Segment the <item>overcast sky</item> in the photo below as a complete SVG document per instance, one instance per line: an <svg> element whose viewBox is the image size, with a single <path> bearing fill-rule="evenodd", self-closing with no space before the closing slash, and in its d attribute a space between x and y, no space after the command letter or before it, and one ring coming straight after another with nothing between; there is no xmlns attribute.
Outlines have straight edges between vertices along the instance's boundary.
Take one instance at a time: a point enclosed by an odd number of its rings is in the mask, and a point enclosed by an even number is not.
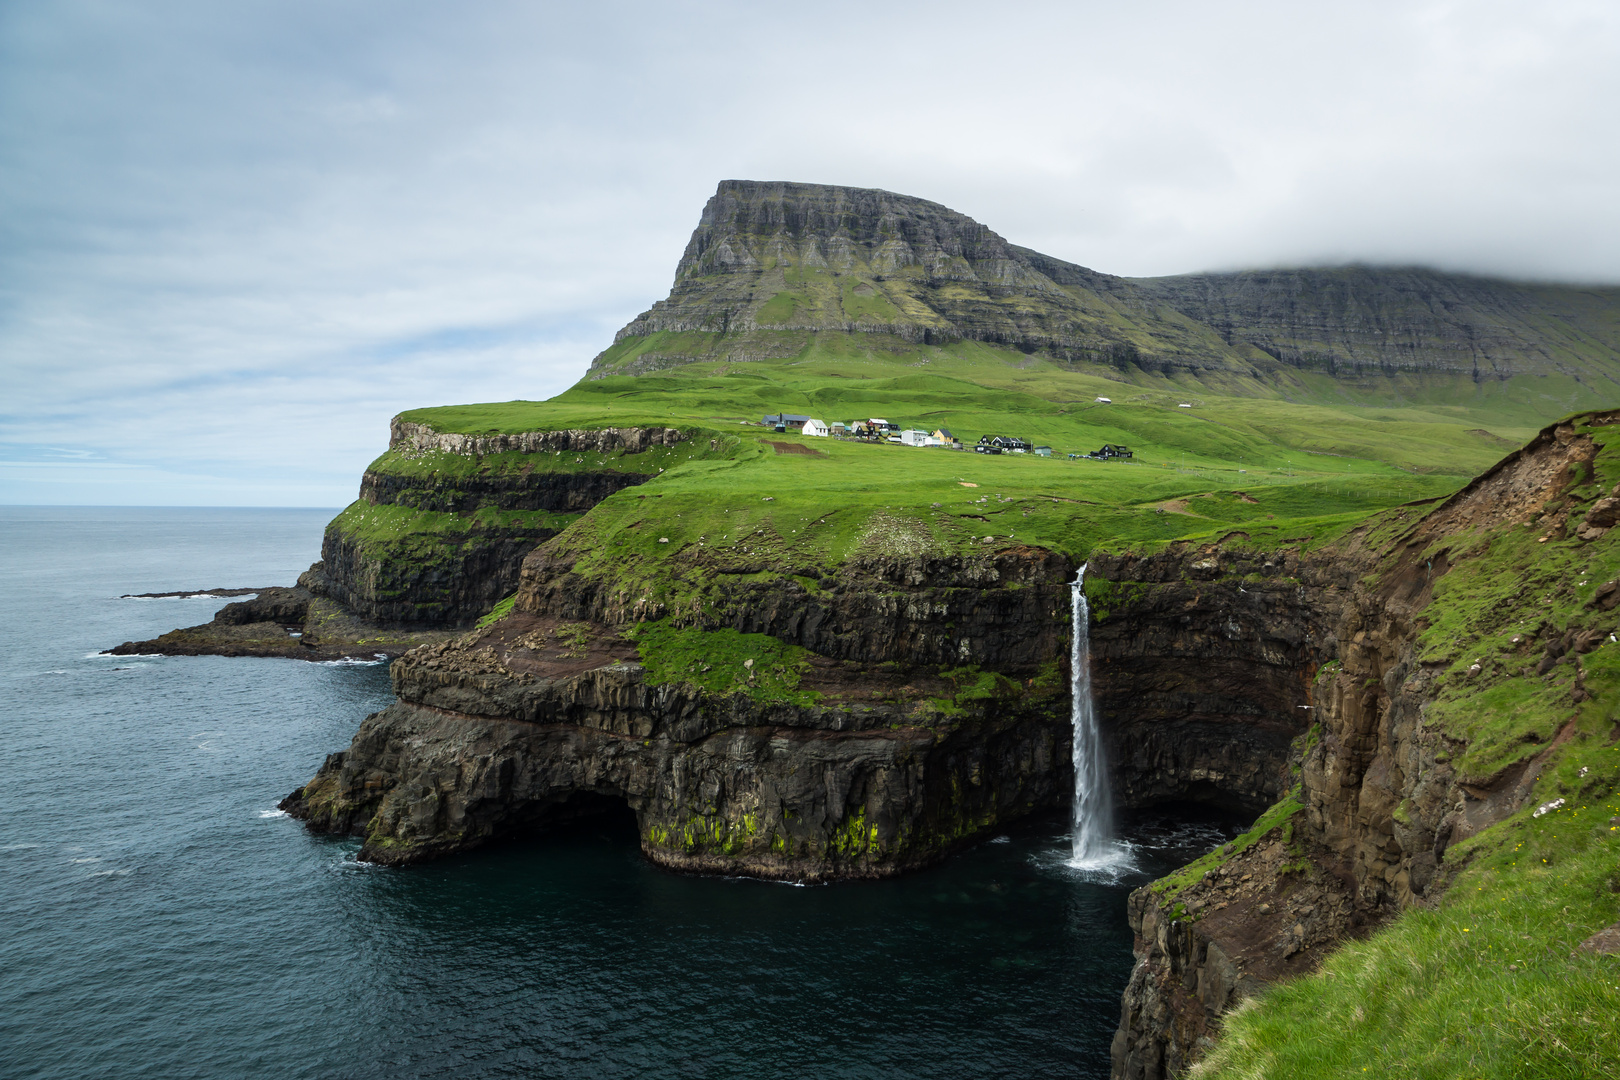
<svg viewBox="0 0 1620 1080"><path fill-rule="evenodd" d="M722 178L785 179L879 187L936 200L977 218L1012 241L1108 272L1137 275L1348 260L1410 262L1519 277L1620 282L1620 4L1605 2L1196 3L486 3L4 0L0 23L0 502L342 506L353 497L363 465L384 449L390 415L420 405L551 396L576 381L618 327L667 293L676 261L707 197Z"/></svg>

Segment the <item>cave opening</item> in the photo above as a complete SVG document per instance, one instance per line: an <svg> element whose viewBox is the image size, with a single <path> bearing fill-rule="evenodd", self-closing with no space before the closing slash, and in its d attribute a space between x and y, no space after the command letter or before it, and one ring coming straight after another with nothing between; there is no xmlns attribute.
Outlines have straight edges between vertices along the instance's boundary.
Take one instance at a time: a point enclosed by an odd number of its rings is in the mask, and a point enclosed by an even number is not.
<svg viewBox="0 0 1620 1080"><path fill-rule="evenodd" d="M638 843L640 838L639 817L624 793L575 790L559 801L551 801L533 808L527 820L518 832L529 837L546 836L599 836L616 844L627 841Z"/></svg>

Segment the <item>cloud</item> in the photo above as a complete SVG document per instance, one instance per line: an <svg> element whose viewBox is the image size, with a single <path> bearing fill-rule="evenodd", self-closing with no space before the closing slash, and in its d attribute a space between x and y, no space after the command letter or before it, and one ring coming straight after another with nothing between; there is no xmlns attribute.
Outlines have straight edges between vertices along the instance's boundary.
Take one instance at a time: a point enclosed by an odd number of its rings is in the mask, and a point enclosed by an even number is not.
<svg viewBox="0 0 1620 1080"><path fill-rule="evenodd" d="M1373 3L1332 8L1294 4L824 4L810 10L710 3L568 5L381 3L59 3L7 4L0 22L0 362L0 459L48 445L88 454L87 465L6 465L0 500L344 503L396 410L433 403L546 396L571 384L619 326L662 295L703 202L722 177L797 179L884 187L945 202L1020 243L1115 274L1344 260L1416 262L1511 276L1620 281L1620 212L1611 196L1619 157L1608 112L1620 95L1620 17L1611 4Z"/></svg>

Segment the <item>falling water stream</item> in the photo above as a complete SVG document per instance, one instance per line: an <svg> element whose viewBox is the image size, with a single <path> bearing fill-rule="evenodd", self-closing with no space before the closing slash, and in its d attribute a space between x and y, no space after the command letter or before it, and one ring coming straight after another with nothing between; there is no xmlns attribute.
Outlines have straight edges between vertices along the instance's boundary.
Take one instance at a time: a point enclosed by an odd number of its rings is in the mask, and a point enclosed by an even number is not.
<svg viewBox="0 0 1620 1080"><path fill-rule="evenodd" d="M1120 854L1113 836L1113 811L1104 756L1092 694L1089 646L1089 606L1084 593L1085 567L1083 563L1072 587L1071 687L1072 755L1075 788L1072 809L1072 866L1083 869L1103 866L1116 861Z"/></svg>

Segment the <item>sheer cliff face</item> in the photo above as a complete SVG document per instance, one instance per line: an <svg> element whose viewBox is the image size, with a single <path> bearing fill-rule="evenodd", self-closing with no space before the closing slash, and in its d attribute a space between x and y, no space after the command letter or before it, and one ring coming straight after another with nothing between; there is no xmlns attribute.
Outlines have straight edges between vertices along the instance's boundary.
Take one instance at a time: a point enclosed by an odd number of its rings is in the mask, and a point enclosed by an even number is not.
<svg viewBox="0 0 1620 1080"><path fill-rule="evenodd" d="M677 429L632 427L475 436L444 433L394 418L389 451L363 474L358 500L327 527L322 546L322 561L305 576L314 594L334 600L369 623L390 628L469 626L517 587L522 560L540 544L556 535L571 520L616 491L648 481L658 468L646 463L647 451L676 446L686 437ZM558 467L554 462L564 454L601 461L597 468Z"/></svg>
<svg viewBox="0 0 1620 1080"><path fill-rule="evenodd" d="M1525 374L1574 374L1613 386L1613 358L1620 349L1620 334L1611 320L1593 316L1620 303L1620 289L1522 284L1416 268L1341 267L1190 275L1135 281L1136 285L1191 319L1213 328L1230 346L1251 346L1290 366L1346 377L1403 371L1499 379Z"/></svg>
<svg viewBox="0 0 1620 1080"><path fill-rule="evenodd" d="M839 331L888 334L912 343L941 343L967 338L1078 360L1121 362L1144 353L1175 358L1179 365L1248 371L1240 356L1212 334L1131 284L1012 245L989 228L940 204L879 190L790 183L725 181L709 202L679 264L672 293L619 332L617 346L598 357L592 372L630 374L701 358L750 359L797 352L804 332ZM696 352L642 351L627 359L624 343L662 332L699 332L722 338L698 344Z"/></svg>
<svg viewBox="0 0 1620 1080"><path fill-rule="evenodd" d="M1268 383L1297 370L1353 381L1408 373L1480 381L1528 375L1550 376L1613 388L1620 341L1612 316L1620 289L1523 284L1412 268L1350 267L1188 275L1151 279L1118 278L1014 245L975 220L933 202L874 189L726 180L709 202L681 260L672 293L625 327L592 367L591 377L636 374L700 360L759 360L797 355L815 333L834 331L889 335L905 344L984 341L1063 361L1108 364L1125 370L1190 371L1221 380L1256 378ZM659 334L687 335L681 340L647 340Z"/></svg>
<svg viewBox="0 0 1620 1080"><path fill-rule="evenodd" d="M1296 655L1301 732L1276 779L1295 790L1276 827L1200 878L1137 890L1129 903L1137 956L1113 1049L1115 1076L1130 1080L1178 1075L1212 1045L1224 1013L1271 982L1309 972L1326 953L1411 905L1433 900L1457 870L1448 849L1534 804L1535 785L1563 740L1572 737L1586 692L1581 661L1615 630L1620 585L1609 585L1555 619L1575 582L1512 567L1515 554L1484 574L1476 567L1514 549L1510 534L1582 545L1602 543L1620 516L1620 500L1592 479L1600 448L1592 433L1620 421L1620 414L1606 412L1547 428L1532 442L1438 506L1394 510L1382 524L1382 542L1364 532L1286 568L1314 643ZM1481 752L1456 724L1455 710L1489 714L1493 706L1475 703L1512 680L1536 687L1538 702L1514 717L1524 733ZM1173 609L1175 567L1160 566L1158 587L1144 585L1127 618ZM1458 608L1472 610L1467 636L1450 644L1422 643L1425 629L1456 617ZM1233 605L1232 590L1255 590L1254 578L1220 576L1202 586L1220 607ZM1188 582L1215 568L1216 559L1206 555L1179 568ZM1536 709L1544 709L1550 730L1537 730ZM1480 657L1468 667L1447 649ZM1266 700L1262 679L1254 701Z"/></svg>
<svg viewBox="0 0 1620 1080"><path fill-rule="evenodd" d="M749 612L751 597L740 593L729 617L766 619L776 632L841 646L807 659L795 701L751 695L752 674L732 692L707 691L686 681L654 682L622 628L634 625L635 613L583 588L540 552L527 561L517 610L492 626L436 648L414 650L392 667L397 704L367 719L348 750L335 756L283 806L319 829L364 834L364 858L387 863L415 862L543 827L615 804L635 811L646 856L670 868L804 880L882 876L926 864L1011 819L1067 801L1070 784L1067 686L1053 665L959 698L948 674L917 660L939 623L951 617L961 643L998 639L1003 628L1026 632L985 658L1016 671L1061 654L1059 612L1069 563L1044 551L1008 551L975 567L914 567L901 584L856 576L824 604L790 596L770 612Z"/></svg>

